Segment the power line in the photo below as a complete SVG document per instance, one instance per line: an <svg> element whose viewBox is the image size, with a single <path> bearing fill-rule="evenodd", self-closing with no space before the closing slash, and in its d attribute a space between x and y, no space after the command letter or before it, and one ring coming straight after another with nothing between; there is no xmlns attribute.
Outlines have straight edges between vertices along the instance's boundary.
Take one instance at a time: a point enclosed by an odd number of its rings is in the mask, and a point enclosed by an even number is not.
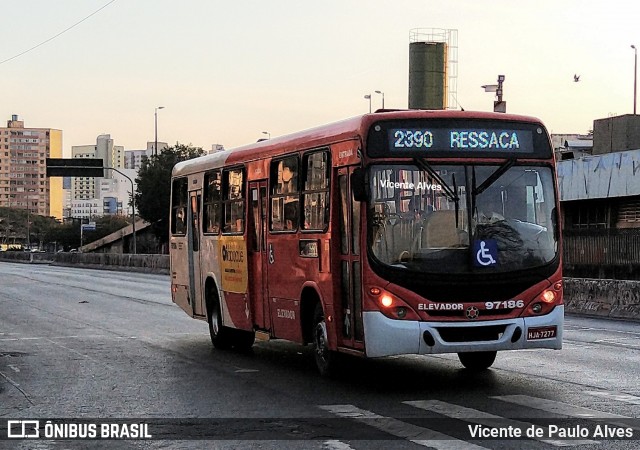
<svg viewBox="0 0 640 450"><path fill-rule="evenodd" d="M22 56L27 53L49 42L67 32L88 19L102 10L117 0L110 0L109 2L95 11L74 24L55 35L36 45L20 53L2 61L0 61L0 65Z"/></svg>

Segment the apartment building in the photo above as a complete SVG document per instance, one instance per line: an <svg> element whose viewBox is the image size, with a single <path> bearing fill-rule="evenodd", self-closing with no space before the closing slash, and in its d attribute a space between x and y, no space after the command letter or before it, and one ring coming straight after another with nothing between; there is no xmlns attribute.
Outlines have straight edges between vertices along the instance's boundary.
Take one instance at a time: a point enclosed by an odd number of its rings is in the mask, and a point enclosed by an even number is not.
<svg viewBox="0 0 640 450"><path fill-rule="evenodd" d="M72 158L92 158L103 159L103 167L112 167L118 169L124 168L124 146L115 146L113 140L109 134L104 134L97 137L95 145L88 145L72 146ZM75 177L72 179L71 196L73 201L80 200L89 200L99 198L99 189L102 178L94 177ZM111 170L105 170L105 178L110 179L113 175Z"/></svg>
<svg viewBox="0 0 640 450"><path fill-rule="evenodd" d="M62 219L63 215L63 201L62 178L46 178L46 158L62 158L62 130L47 128L25 128L24 121L18 119L18 115L12 115L11 119L7 121L7 127L0 127L0 206L27 209L32 213Z"/></svg>
<svg viewBox="0 0 640 450"><path fill-rule="evenodd" d="M135 169L137 170L141 168L143 160L152 156L154 153L155 142L147 142L147 148L143 150L125 150L125 169ZM165 142L158 142L158 151L160 152L166 148L168 148L168 144Z"/></svg>

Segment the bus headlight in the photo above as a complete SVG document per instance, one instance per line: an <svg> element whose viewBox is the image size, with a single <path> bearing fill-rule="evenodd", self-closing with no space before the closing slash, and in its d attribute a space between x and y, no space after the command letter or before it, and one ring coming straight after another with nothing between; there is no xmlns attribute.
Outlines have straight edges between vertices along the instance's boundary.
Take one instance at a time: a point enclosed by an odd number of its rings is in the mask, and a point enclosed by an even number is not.
<svg viewBox="0 0 640 450"><path fill-rule="evenodd" d="M378 287L372 287L368 289L369 297L373 299L380 311L386 316L393 319L421 320L419 316L407 303L396 296Z"/></svg>
<svg viewBox="0 0 640 450"><path fill-rule="evenodd" d="M554 291L550 290L546 290L542 293L541 298L541 300L546 303L550 304L556 301L556 295Z"/></svg>
<svg viewBox="0 0 640 450"><path fill-rule="evenodd" d="M393 303L393 299L390 295L386 294L385 294L381 296L379 301L382 306L386 308L390 307Z"/></svg>

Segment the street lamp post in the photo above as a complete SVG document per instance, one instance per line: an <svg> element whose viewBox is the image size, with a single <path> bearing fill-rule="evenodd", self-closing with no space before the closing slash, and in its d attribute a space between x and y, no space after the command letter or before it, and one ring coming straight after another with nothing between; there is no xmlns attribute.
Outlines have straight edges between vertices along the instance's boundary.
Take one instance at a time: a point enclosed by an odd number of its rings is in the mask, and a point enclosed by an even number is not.
<svg viewBox="0 0 640 450"><path fill-rule="evenodd" d="M631 45L631 48L634 49L634 83L633 104L633 114L636 115L637 92L637 49L635 45Z"/></svg>
<svg viewBox="0 0 640 450"><path fill-rule="evenodd" d="M155 138L154 155L157 156L158 152L157 153L158 140L158 136L157 127L158 129L157 122L157 113L159 109L164 109L163 105L155 108Z"/></svg>
<svg viewBox="0 0 640 450"><path fill-rule="evenodd" d="M365 96L364 94L364 99L367 99L369 102L369 113L371 113L371 94L366 94Z"/></svg>
<svg viewBox="0 0 640 450"><path fill-rule="evenodd" d="M119 170L115 168L109 167L104 167L104 169L109 169L114 171L118 173L127 179L128 179L131 184L131 194L132 216L132 229L133 249L133 254L137 254L136 243L136 231L135 224L136 218L135 207L134 188L134 184L132 179L128 176Z"/></svg>
<svg viewBox="0 0 640 450"><path fill-rule="evenodd" d="M382 98L382 109L384 109L385 108L384 103L384 92L377 90L376 89L375 93L380 94L381 94Z"/></svg>
<svg viewBox="0 0 640 450"><path fill-rule="evenodd" d="M262 134L266 134L268 137L269 140L271 137L270 132L266 131L263 131Z"/></svg>

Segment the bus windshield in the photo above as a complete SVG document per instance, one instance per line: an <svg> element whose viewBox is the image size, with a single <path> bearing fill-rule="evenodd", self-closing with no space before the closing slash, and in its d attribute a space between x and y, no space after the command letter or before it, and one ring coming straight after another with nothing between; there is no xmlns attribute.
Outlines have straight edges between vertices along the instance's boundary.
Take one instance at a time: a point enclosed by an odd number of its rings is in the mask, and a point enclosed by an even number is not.
<svg viewBox="0 0 640 450"><path fill-rule="evenodd" d="M556 215L555 207L556 203L552 169L542 165L516 165L513 160L501 165L459 164L434 165L416 159L413 165L375 165L370 168L370 191L368 237L370 253L379 263L409 272L458 274L507 272L542 266L554 260L558 251Z"/></svg>

